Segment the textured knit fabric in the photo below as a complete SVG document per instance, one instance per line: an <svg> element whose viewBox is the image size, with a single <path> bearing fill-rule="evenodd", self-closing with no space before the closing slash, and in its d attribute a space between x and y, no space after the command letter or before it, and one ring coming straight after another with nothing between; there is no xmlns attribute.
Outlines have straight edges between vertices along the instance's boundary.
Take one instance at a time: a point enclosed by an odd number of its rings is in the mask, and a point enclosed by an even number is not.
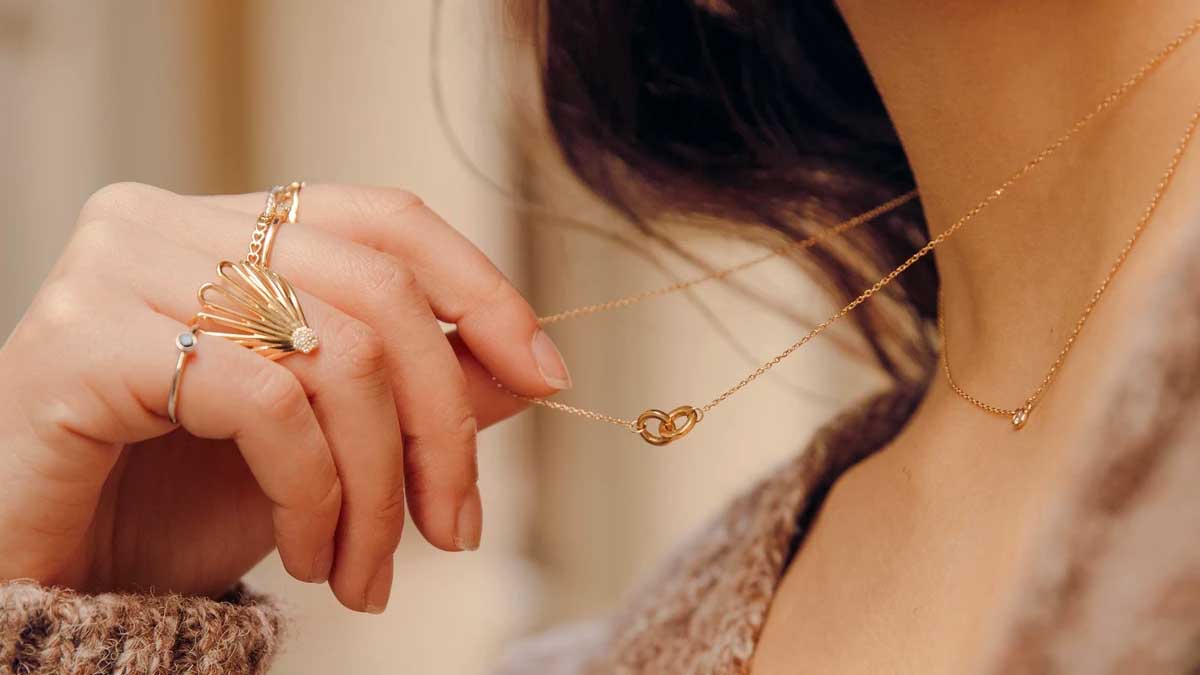
<svg viewBox="0 0 1200 675"><path fill-rule="evenodd" d="M239 587L220 600L169 595L106 594L87 596L60 589L47 589L25 581L0 584L0 675L253 675L266 671L279 641L281 619L276 609Z"/></svg>

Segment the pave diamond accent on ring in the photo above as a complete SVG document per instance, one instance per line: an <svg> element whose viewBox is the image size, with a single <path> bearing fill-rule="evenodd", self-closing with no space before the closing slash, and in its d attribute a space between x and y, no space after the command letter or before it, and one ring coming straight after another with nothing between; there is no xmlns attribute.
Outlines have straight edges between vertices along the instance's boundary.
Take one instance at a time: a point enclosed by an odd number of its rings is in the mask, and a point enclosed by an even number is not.
<svg viewBox="0 0 1200 675"><path fill-rule="evenodd" d="M312 353L319 345L319 338L314 330L306 326L302 326L293 331L292 338L292 342L296 349L305 354Z"/></svg>

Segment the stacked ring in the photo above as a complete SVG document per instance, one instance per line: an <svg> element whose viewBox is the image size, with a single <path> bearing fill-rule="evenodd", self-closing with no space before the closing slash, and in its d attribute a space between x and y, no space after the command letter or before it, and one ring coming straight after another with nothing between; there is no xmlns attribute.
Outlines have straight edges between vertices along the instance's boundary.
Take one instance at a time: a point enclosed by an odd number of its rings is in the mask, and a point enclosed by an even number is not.
<svg viewBox="0 0 1200 675"><path fill-rule="evenodd" d="M230 340L272 360L297 352L310 353L320 345L316 331L309 327L295 290L286 279L268 267L277 229L284 223L295 223L298 217L299 195L304 183L295 182L276 187L269 191L264 209L257 219L246 258L240 262L222 261L217 264L217 281L203 284L196 292L201 308L186 331L177 335L176 344L179 353L168 399L168 417L172 423L178 423L176 413L182 375L190 354L194 351L200 333Z"/></svg>

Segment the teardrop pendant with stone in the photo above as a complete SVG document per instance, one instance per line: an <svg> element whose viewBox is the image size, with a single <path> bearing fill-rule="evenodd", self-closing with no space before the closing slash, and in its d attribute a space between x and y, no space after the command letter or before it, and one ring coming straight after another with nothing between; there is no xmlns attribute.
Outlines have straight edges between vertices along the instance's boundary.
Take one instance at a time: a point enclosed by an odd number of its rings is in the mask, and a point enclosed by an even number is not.
<svg viewBox="0 0 1200 675"><path fill-rule="evenodd" d="M1023 428L1027 422L1032 409L1032 408L1029 404L1015 410L1011 419L1011 423L1014 430L1019 430Z"/></svg>

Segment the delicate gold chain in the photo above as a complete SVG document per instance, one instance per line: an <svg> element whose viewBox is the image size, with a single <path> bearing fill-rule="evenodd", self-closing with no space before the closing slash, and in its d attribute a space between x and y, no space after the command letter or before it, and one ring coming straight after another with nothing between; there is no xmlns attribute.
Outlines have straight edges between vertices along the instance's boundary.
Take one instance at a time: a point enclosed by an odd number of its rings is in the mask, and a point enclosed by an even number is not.
<svg viewBox="0 0 1200 675"><path fill-rule="evenodd" d="M538 323L543 326L588 315L630 306L646 300L684 290L708 281L722 279L787 253L807 249L894 210L916 198L919 192L914 189L802 240L788 242L773 248L758 256L729 267L717 270L702 276L605 302L582 306L539 318Z"/></svg>
<svg viewBox="0 0 1200 675"><path fill-rule="evenodd" d="M1001 408L984 402L963 389L956 381L951 370L944 323L944 314L940 311L941 295L939 291L938 329L941 337L943 371L952 390L962 398L978 408L996 416L1009 417L1014 428L1019 429L1024 426L1036 405L1058 374L1088 320L1105 292L1126 261L1155 214L1177 171L1179 165L1200 123L1200 108L1197 108L1189 120L1187 127L1172 156L1167 168L1158 184L1148 205L1137 222L1132 234L1122 248L1097 289L1093 293L1066 339L1065 343L1043 378L1020 407L1009 409Z"/></svg>
<svg viewBox="0 0 1200 675"><path fill-rule="evenodd" d="M1058 151L1090 124L1093 119L1111 107L1142 81L1200 29L1200 19L1196 19L1132 75L1101 100L1094 108L1078 119L1061 135L1039 152L945 230L930 240L907 259L827 319L818 324L801 338L707 403L698 407L683 405L669 412L650 408L635 419L618 417L546 399L514 395L522 400L554 410L624 427L655 445L665 445L685 435L710 411L773 368L880 291L906 270L938 247L1011 189L1018 182ZM708 280L722 278L772 258L783 251L775 250L727 269L719 270L699 278L598 304L589 305L545 317L538 321L546 324L626 306L688 288ZM809 239L821 239L841 233L882 213L916 196L914 190ZM1039 396L1062 364L1059 359L1039 390ZM815 245L806 240L780 249ZM650 428L657 421L657 428Z"/></svg>

